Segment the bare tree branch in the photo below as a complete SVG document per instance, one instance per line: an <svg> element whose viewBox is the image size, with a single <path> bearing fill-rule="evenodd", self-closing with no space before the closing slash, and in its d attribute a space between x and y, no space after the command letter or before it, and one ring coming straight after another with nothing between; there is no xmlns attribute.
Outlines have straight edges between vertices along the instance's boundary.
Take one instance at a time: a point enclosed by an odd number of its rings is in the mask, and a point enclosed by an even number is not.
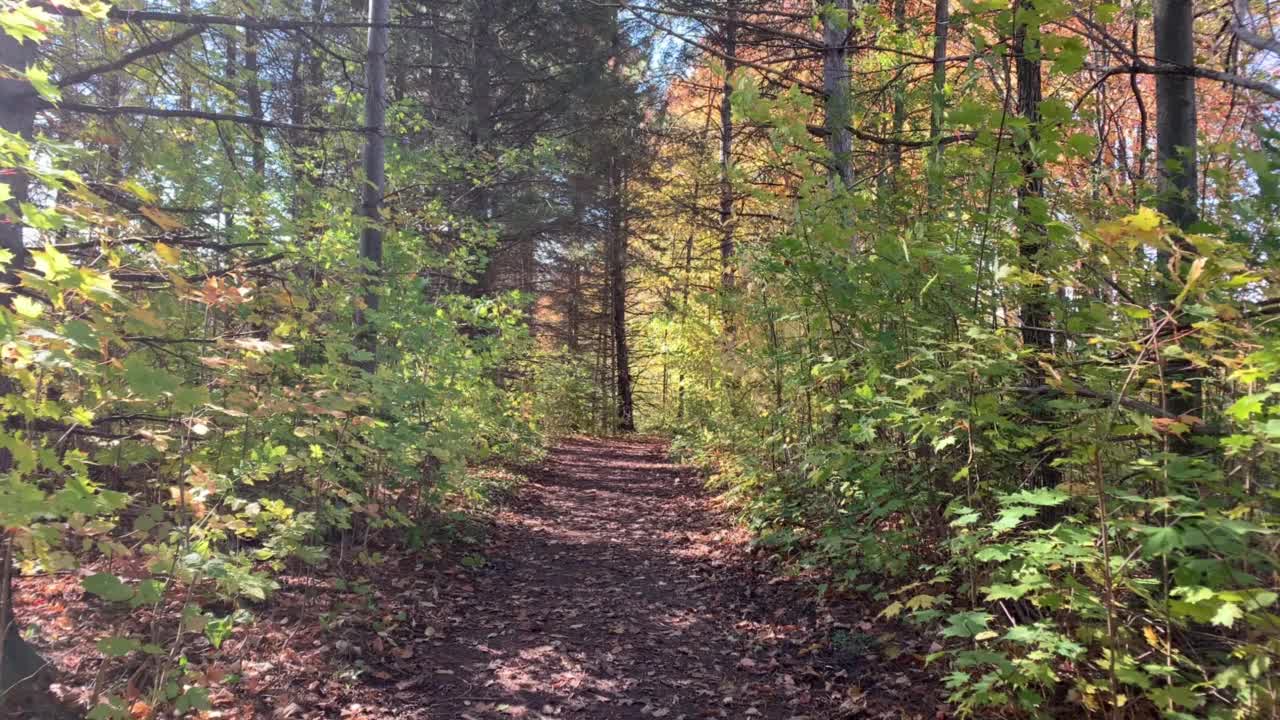
<svg viewBox="0 0 1280 720"><path fill-rule="evenodd" d="M171 50L187 40L202 33L206 28L202 26L196 26L183 31L167 39L158 41L142 47L126 54L115 60L72 73L56 81L56 85L63 88L81 83L103 74L122 69L136 61L147 57Z"/></svg>
<svg viewBox="0 0 1280 720"><path fill-rule="evenodd" d="M139 21L164 22L210 26L233 26L245 28L267 30L334 29L373 28L373 23L361 20L339 21L307 20L288 18L260 18L192 13L183 13L149 10L132 10L113 7L108 11L107 20L115 22L132 22ZM45 11L56 15L77 17L83 15L80 11L49 2L39 4ZM391 29L436 30L435 26L420 24L389 23L380 24Z"/></svg>
<svg viewBox="0 0 1280 720"><path fill-rule="evenodd" d="M224 121L259 127L284 130L324 133L335 132L349 132L364 133L367 129L357 126L330 126L308 125L274 121L242 115L195 110L160 108L144 106L100 106L68 101L55 103L44 102L42 110L56 110L106 116L133 115L163 118L189 118L213 121Z"/></svg>
<svg viewBox="0 0 1280 720"><path fill-rule="evenodd" d="M1184 66L1165 64L1156 64L1136 63L1131 65L1110 67L1090 65L1085 66L1103 74L1099 81L1115 75L1134 74L1163 75L1186 75L1194 77L1213 80L1258 92L1280 101L1280 87L1237 75L1198 66Z"/></svg>
<svg viewBox="0 0 1280 720"><path fill-rule="evenodd" d="M1280 41L1274 37L1268 38L1258 34L1248 26L1247 20L1253 18L1249 9L1247 0L1234 0L1233 8L1236 16L1232 28L1233 33L1243 42L1258 49L1270 51L1280 56Z"/></svg>

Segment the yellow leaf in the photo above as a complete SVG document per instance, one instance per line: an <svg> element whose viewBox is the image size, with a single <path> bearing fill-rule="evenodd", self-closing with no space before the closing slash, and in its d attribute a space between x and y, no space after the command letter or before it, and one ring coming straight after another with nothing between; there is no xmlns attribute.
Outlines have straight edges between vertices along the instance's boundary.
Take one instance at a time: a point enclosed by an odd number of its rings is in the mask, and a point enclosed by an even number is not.
<svg viewBox="0 0 1280 720"><path fill-rule="evenodd" d="M1160 640L1158 635L1154 629L1150 626L1143 627L1143 635L1149 645L1154 648L1160 648Z"/></svg>
<svg viewBox="0 0 1280 720"><path fill-rule="evenodd" d="M166 264L175 265L179 263L181 258L180 253L176 248L162 242L155 242L154 249L156 253Z"/></svg>
<svg viewBox="0 0 1280 720"><path fill-rule="evenodd" d="M30 319L38 318L44 310L44 306L40 303L24 296L14 296L12 300L12 306L15 312L21 316Z"/></svg>
<svg viewBox="0 0 1280 720"><path fill-rule="evenodd" d="M901 612L903 608L902 603L895 601L883 609L877 616L878 617L893 618L898 616Z"/></svg>
<svg viewBox="0 0 1280 720"><path fill-rule="evenodd" d="M1193 262L1189 270L1184 287L1174 302L1174 307L1180 307L1183 302L1203 273L1208 258L1204 257L1198 257Z"/></svg>
<svg viewBox="0 0 1280 720"><path fill-rule="evenodd" d="M171 216L157 208L150 206L143 206L140 210L141 214L160 228L166 231L172 231L180 229L184 226L181 223Z"/></svg>
<svg viewBox="0 0 1280 720"><path fill-rule="evenodd" d="M906 608L913 611L931 608L937 603L937 597L926 594L920 594L912 597L906 603Z"/></svg>
<svg viewBox="0 0 1280 720"><path fill-rule="evenodd" d="M249 351L266 353L290 349L294 346L289 344L270 341L253 338L239 338L231 341L232 345Z"/></svg>
<svg viewBox="0 0 1280 720"><path fill-rule="evenodd" d="M162 328L164 325L157 315L148 308L140 306L136 306L127 313L129 317L151 328Z"/></svg>
<svg viewBox="0 0 1280 720"><path fill-rule="evenodd" d="M136 181L131 179L127 179L120 183L120 187L139 198L144 202L153 203L157 200L156 196Z"/></svg>
<svg viewBox="0 0 1280 720"><path fill-rule="evenodd" d="M1151 208L1145 207L1141 207L1136 214L1125 217L1124 222L1141 231L1148 232L1155 230L1160 226L1161 218L1159 214Z"/></svg>

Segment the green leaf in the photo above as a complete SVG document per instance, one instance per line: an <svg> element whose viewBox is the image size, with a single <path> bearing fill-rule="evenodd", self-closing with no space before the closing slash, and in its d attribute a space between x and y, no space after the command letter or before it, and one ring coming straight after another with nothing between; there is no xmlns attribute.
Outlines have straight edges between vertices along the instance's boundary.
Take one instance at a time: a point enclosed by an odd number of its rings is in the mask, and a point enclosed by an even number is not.
<svg viewBox="0 0 1280 720"><path fill-rule="evenodd" d="M42 98L55 103L62 98L60 90L51 80L49 71L45 65L34 65L27 68L24 74L27 80Z"/></svg>
<svg viewBox="0 0 1280 720"><path fill-rule="evenodd" d="M1166 554L1171 551L1183 547L1182 533L1175 527L1169 526L1167 527L1142 527L1138 529L1147 536L1143 544L1143 553L1147 558Z"/></svg>
<svg viewBox="0 0 1280 720"><path fill-rule="evenodd" d="M980 611L969 611L954 614L948 617L948 626L941 631L941 635L945 637L951 637L972 638L987 630L987 625L992 618L991 614Z"/></svg>
<svg viewBox="0 0 1280 720"><path fill-rule="evenodd" d="M1152 688L1147 694L1158 707L1166 708L1173 704L1188 709L1195 709L1201 707L1205 702L1204 698L1192 687L1172 685Z"/></svg>
<svg viewBox="0 0 1280 720"><path fill-rule="evenodd" d="M1045 36L1043 40L1044 48L1049 51L1054 64L1053 68L1054 72L1062 74L1071 74L1081 70L1087 57L1088 49L1081 38L1074 36Z"/></svg>
<svg viewBox="0 0 1280 720"><path fill-rule="evenodd" d="M111 697L105 702L99 703L85 715L87 720L129 720L133 716L126 707L122 699L117 697Z"/></svg>
<svg viewBox="0 0 1280 720"><path fill-rule="evenodd" d="M82 583L86 591L98 596L105 600L112 602L121 602L129 600L134 594L133 588L124 583L120 579L113 575L105 573L99 573L85 578Z"/></svg>
<svg viewBox="0 0 1280 720"><path fill-rule="evenodd" d="M172 393L180 387L181 381L178 377L161 369L152 367L140 354L135 353L126 358L124 362L125 370L125 380L131 390L141 398L156 399L168 393Z"/></svg>
<svg viewBox="0 0 1280 720"><path fill-rule="evenodd" d="M956 126L967 126L976 127L988 120L990 112L987 106L983 103L970 100L965 100L960 103L948 113L949 124Z"/></svg>
<svg viewBox="0 0 1280 720"><path fill-rule="evenodd" d="M141 643L137 640L131 638L119 636L110 636L99 640L97 644L98 649L108 657L123 657L137 650L141 647Z"/></svg>
<svg viewBox="0 0 1280 720"><path fill-rule="evenodd" d="M1007 494L1000 497L1001 504L1012 505L1033 505L1045 507L1055 506L1061 504L1071 498L1068 494L1052 488L1041 488L1034 490L1025 490L1015 493Z"/></svg>
<svg viewBox="0 0 1280 720"><path fill-rule="evenodd" d="M1268 437L1273 438L1280 437L1280 419L1276 418L1272 418L1265 423L1262 429L1264 434Z"/></svg>
<svg viewBox="0 0 1280 720"><path fill-rule="evenodd" d="M82 349L98 349L98 330L90 324L82 320L71 320L63 325L61 331L62 335Z"/></svg>
<svg viewBox="0 0 1280 720"><path fill-rule="evenodd" d="M199 687L190 687L177 698L174 708L178 713L185 713L192 710L205 711L211 709L211 704L209 698L209 692L207 688Z"/></svg>
<svg viewBox="0 0 1280 720"><path fill-rule="evenodd" d="M0 13L0 26L8 36L21 41L32 41L39 42L45 39L49 28L57 24L57 18L46 11L42 8L24 3L7 3Z"/></svg>
<svg viewBox="0 0 1280 720"><path fill-rule="evenodd" d="M994 545L987 545L977 552L974 556L979 562L1002 562L1015 556L1017 552L1013 545L1006 544L998 544Z"/></svg>
<svg viewBox="0 0 1280 720"><path fill-rule="evenodd" d="M1095 152L1098 142L1094 136L1087 133L1075 133L1068 139L1066 144L1068 149L1071 154L1077 157L1086 157L1090 156Z"/></svg>
<svg viewBox="0 0 1280 720"><path fill-rule="evenodd" d="M1229 602L1225 602L1217 608L1210 621L1212 624L1227 627L1231 627L1235 621L1243 617L1244 614L1240 607L1234 603Z"/></svg>
<svg viewBox="0 0 1280 720"><path fill-rule="evenodd" d="M162 599L164 588L164 583L154 579L145 579L137 586L137 602L140 604L154 604Z"/></svg>
<svg viewBox="0 0 1280 720"><path fill-rule="evenodd" d="M1002 532L1010 530L1018 526L1025 518L1033 517L1038 513L1038 509L1034 507L1024 506L1012 506L1001 510L996 520L992 523L990 527L997 532Z"/></svg>
<svg viewBox="0 0 1280 720"><path fill-rule="evenodd" d="M47 503L48 499L47 495L37 487L25 481L16 478L6 482L0 481L0 526L15 527L26 525L48 511ZM0 449L11 450L16 447L26 448L26 444L0 442ZM0 441L5 440L6 436L0 435Z"/></svg>
<svg viewBox="0 0 1280 720"><path fill-rule="evenodd" d="M1095 17L1099 24L1106 25L1112 22L1121 9L1119 5L1108 3L1104 3L1094 7Z"/></svg>
<svg viewBox="0 0 1280 720"><path fill-rule="evenodd" d="M994 584L984 588L987 600L994 601L1004 599L1020 599L1030 588L1024 585Z"/></svg>
<svg viewBox="0 0 1280 720"><path fill-rule="evenodd" d="M147 204L154 204L159 200L153 193L140 183L133 179L125 179L119 183L119 187L132 194Z"/></svg>
<svg viewBox="0 0 1280 720"><path fill-rule="evenodd" d="M75 271L75 267L69 257L50 245L48 245L42 250L36 250L31 253L33 267L49 281L54 282L69 277Z"/></svg>
<svg viewBox="0 0 1280 720"><path fill-rule="evenodd" d="M220 648L224 641L231 636L234 629L234 621L233 616L229 615L222 618L216 618L208 620L204 627L204 634L211 644L215 649Z"/></svg>
<svg viewBox="0 0 1280 720"><path fill-rule="evenodd" d="M1263 402L1269 397L1270 393L1262 393L1260 394L1253 394L1244 396L1240 398L1227 408L1227 413L1237 420L1242 422L1247 420L1254 415L1262 413L1264 408Z"/></svg>

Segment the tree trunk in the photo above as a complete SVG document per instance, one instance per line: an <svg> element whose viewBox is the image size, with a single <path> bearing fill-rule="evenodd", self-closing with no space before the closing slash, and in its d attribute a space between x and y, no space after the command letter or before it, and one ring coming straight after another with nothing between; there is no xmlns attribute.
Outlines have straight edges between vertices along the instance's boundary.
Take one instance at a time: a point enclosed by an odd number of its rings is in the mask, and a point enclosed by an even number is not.
<svg viewBox="0 0 1280 720"><path fill-rule="evenodd" d="M936 207L941 200L942 174L942 161L945 146L940 142L945 113L946 60L950 20L949 15L949 0L935 0L934 17L934 41L932 67L932 85L930 127L930 139L933 143L929 153L928 174L928 194L930 207Z"/></svg>
<svg viewBox="0 0 1280 720"><path fill-rule="evenodd" d="M1197 102L1194 77L1175 74L1157 74L1156 79L1157 131L1157 161L1159 177L1159 210L1183 231L1198 221ZM1191 0L1156 0L1154 23L1156 64L1163 65L1190 66L1194 64L1193 13ZM1188 361L1174 360L1166 365L1165 376L1170 389L1166 402L1168 411L1177 415L1196 415L1200 413L1200 382L1193 366ZM1160 252L1157 263L1162 270L1168 267L1169 254ZM1171 388L1176 383L1186 383L1187 389L1179 392Z"/></svg>
<svg viewBox="0 0 1280 720"><path fill-rule="evenodd" d="M385 189L385 148L386 62L388 44L389 0L369 0L369 21L371 26L368 33L364 123L366 130L366 140L363 152L364 183L359 214L365 221L360 240L360 257L373 268L365 280L370 286L365 290L363 302L368 311L377 311L379 304L378 295L371 285L376 282L382 265L383 239L381 210ZM365 308L357 308L355 319L358 330L358 346L370 356L360 363L361 367L370 373L376 370L377 337L375 329L370 326Z"/></svg>
<svg viewBox="0 0 1280 720"><path fill-rule="evenodd" d="M609 245L607 256L612 330L615 360L617 429L623 432L635 431L632 389L632 379L629 364L629 351L626 324L626 278L627 244L625 214L624 188L625 176L619 160L615 157L610 160L609 197L610 216Z"/></svg>
<svg viewBox="0 0 1280 720"><path fill-rule="evenodd" d="M1160 210L1182 229L1187 228L1198 219L1197 170L1197 102L1194 78L1186 75L1164 73L1156 75L1157 121L1157 152L1161 184ZM1193 14L1191 0L1157 0L1155 7L1155 53L1157 64L1194 65Z"/></svg>
<svg viewBox="0 0 1280 720"><path fill-rule="evenodd" d="M901 139L906 121L906 80L901 80L895 83L892 101L892 137L896 140ZM895 144L890 144L888 148L889 161L888 186L892 191L897 189L902 163L902 146ZM906 20L906 0L894 0L893 7L893 16L896 29L900 37L905 34Z"/></svg>
<svg viewBox="0 0 1280 720"><path fill-rule="evenodd" d="M1132 194L1136 208L1140 194L1140 186L1145 180L1147 175L1148 143L1148 130L1149 122L1146 102L1136 73L1130 73L1129 78L1130 89L1135 101L1139 116L1137 147L1135 153L1137 162L1136 167L1136 177L1133 182ZM1135 5L1131 27L1130 48L1135 57L1140 52L1139 35L1140 21L1138 15L1138 9Z"/></svg>
<svg viewBox="0 0 1280 720"><path fill-rule="evenodd" d="M472 46L470 77L470 117L469 137L473 152L483 168L484 151L490 143L492 134L493 96L491 68L496 54L488 0L480 0L472 10L471 40ZM469 294L478 297L493 293L497 280L499 246L496 242L489 250L487 263L479 278L469 288ZM471 189L471 204L473 218L477 223L486 224L491 219L491 196L485 177L478 177L476 186Z"/></svg>
<svg viewBox="0 0 1280 720"><path fill-rule="evenodd" d="M15 699L11 693L24 694L37 689L27 682L38 678L47 663L21 636L12 608L13 602L12 566L13 562L11 541L6 534L3 540L3 548L0 552L0 692L0 707ZM7 456L0 459L0 465L7 464L11 461Z"/></svg>
<svg viewBox="0 0 1280 720"><path fill-rule="evenodd" d="M245 32L244 65L247 74L245 94L250 116L258 120L264 119L258 48L259 34L255 29L247 28ZM250 128L252 140L252 167L258 182L263 182L266 166L266 153L264 131L260 125Z"/></svg>
<svg viewBox="0 0 1280 720"><path fill-rule="evenodd" d="M11 701L10 689L25 679L35 676L47 663L20 635L13 612L11 547L6 534L0 565L0 707ZM34 61L37 47L35 43L18 41L5 33L0 33L0 66L17 70L15 77L0 76L0 128L29 140L32 136L36 106L36 97L31 86L20 73ZM0 272L0 282L7 286L18 284L17 272L30 266L30 255L24 243L24 224L15 221L0 223L0 248L14 256ZM29 197L29 179L23 171L17 171L0 175L0 184L6 185L11 198L7 204L10 213L19 218L20 204ZM9 377L0 375L0 397L16 391L15 385ZM12 458L8 451L0 450L0 474L12 468ZM12 302L12 293L0 291L0 302L7 306Z"/></svg>
<svg viewBox="0 0 1280 720"><path fill-rule="evenodd" d="M720 170L719 183L720 247L722 282L722 289L727 293L733 290L736 282L734 265L735 243L733 217L733 192L731 176L732 160L732 143L734 130L731 100L733 75L736 69L737 37L737 2L730 2L727 7L727 19L723 27L723 46L725 58L725 73L720 106ZM726 331L732 330L726 326Z"/></svg>
<svg viewBox="0 0 1280 720"><path fill-rule="evenodd" d="M309 41L298 40L290 86L291 103L290 120L295 125L304 125L310 122L318 122L324 96L322 87L323 61L320 53ZM298 132L290 135L290 145L295 153L293 165L294 173L295 193L298 197L294 199L295 221L304 206L305 194L322 183L323 168L313 168L314 159L308 157L308 150L316 143L312 133ZM324 0L311 0L310 7L311 17L320 20L324 15ZM299 235L303 234L303 228L298 228Z"/></svg>
<svg viewBox="0 0 1280 720"><path fill-rule="evenodd" d="M4 130L28 139L32 136L36 105L32 88L21 74L14 77L0 76L0 125ZM23 225L17 222L0 223L0 248L12 254L13 258L0 276L0 281L8 285L15 284L17 280L14 270L24 268L29 264L30 257L23 241ZM21 43L5 33L0 33L0 65L14 69L20 73L35 60L36 45L30 42ZM9 211L16 216L20 211L20 204L28 199L29 181L25 173L16 172L11 174L0 174L0 184L7 186L11 198L8 202ZM7 293L0 297L7 298Z"/></svg>
<svg viewBox="0 0 1280 720"><path fill-rule="evenodd" d="M1029 21L1035 12L1030 0L1022 0L1016 9L1013 48L1018 97L1017 110L1027 124L1026 134L1019 137L1017 151L1021 166L1021 176L1017 191L1019 219L1018 253L1026 271L1035 274L1041 273L1041 253L1046 238L1043 167L1037 152L1040 135L1042 80L1038 31L1033 38ZM1040 288L1031 288L1021 304L1022 340L1025 346L1045 355L1053 353L1053 336L1049 329L1052 321L1050 308ZM1046 446L1037 454L1034 484L1040 487L1051 487L1060 483L1060 472L1051 465L1054 455L1052 450ZM1039 423L1047 422L1052 417L1045 406L1039 401L1032 409L1033 420ZM1033 384L1043 383L1043 372L1036 363L1030 371Z"/></svg>
<svg viewBox="0 0 1280 720"><path fill-rule="evenodd" d="M825 99L824 123L827 144L831 157L830 175L833 187L849 188L853 185L851 118L851 75L848 64L847 40L849 35L849 22L850 0L835 0L822 12L823 44L823 88Z"/></svg>
<svg viewBox="0 0 1280 720"><path fill-rule="evenodd" d="M190 80L184 72L179 81L179 108L186 110L193 110L192 84ZM191 0L179 0L178 7L181 14L185 15L191 13Z"/></svg>

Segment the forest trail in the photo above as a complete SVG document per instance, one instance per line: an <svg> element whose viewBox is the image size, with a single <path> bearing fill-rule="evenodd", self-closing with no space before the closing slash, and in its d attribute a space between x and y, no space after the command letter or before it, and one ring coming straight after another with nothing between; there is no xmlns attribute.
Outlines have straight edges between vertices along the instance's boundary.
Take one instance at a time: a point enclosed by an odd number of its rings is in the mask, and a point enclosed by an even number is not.
<svg viewBox="0 0 1280 720"><path fill-rule="evenodd" d="M832 650L832 632L862 637L860 630L841 631L827 612L817 610L812 592L755 575L739 534L716 509L694 471L668 462L663 444L648 441L576 439L562 443L532 474L517 500L495 519L483 566L461 596L440 598L444 640L422 662L428 717L435 718L735 718L821 719L839 717L934 718L935 702L898 663L886 663L865 647L866 655ZM440 591L456 593L457 583Z"/></svg>
<svg viewBox="0 0 1280 720"><path fill-rule="evenodd" d="M721 510L695 470L668 461L666 444L652 440L575 438L562 442L540 463L520 470L526 481L487 520L483 536L463 532L438 559L389 547L372 548L369 559L328 575L284 574L270 602L251 606L253 622L233 627L219 649L190 634L186 651L205 675L220 681L212 694L213 716L262 720L554 720L762 718L769 720L933 720L947 716L938 682L922 664L933 640L873 618L882 604L845 599L823 604L810 580L783 580L750 553L746 532ZM93 635L77 628L112 627L138 636L149 630L86 595L72 573L19 578L19 613L42 626L40 647L58 671L53 695L82 709L101 670L133 672L137 665L100 665ZM58 717L43 701L40 709L0 702L0 718ZM170 603L162 623L174 626L182 603Z"/></svg>

